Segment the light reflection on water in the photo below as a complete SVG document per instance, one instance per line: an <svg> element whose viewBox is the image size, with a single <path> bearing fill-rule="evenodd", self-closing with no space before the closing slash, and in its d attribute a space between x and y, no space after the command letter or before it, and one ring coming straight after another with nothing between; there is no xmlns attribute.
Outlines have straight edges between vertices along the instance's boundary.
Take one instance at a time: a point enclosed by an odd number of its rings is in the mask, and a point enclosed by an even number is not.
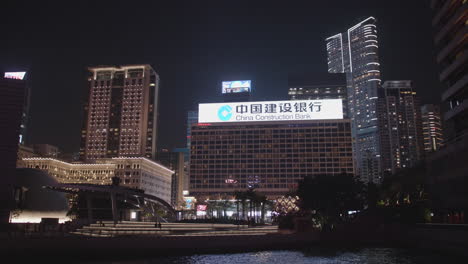
<svg viewBox="0 0 468 264"><path fill-rule="evenodd" d="M187 256L161 257L131 261L89 262L85 263L106 264L149 264L153 263L164 264L239 264L247 263L252 264L338 264L434 264L439 263L448 264L461 263L453 258L451 259L445 256L429 252L386 248L365 248L367 249L351 250L315 249L304 251L292 251L288 250L282 251L265 251L244 253L228 254L197 255Z"/></svg>

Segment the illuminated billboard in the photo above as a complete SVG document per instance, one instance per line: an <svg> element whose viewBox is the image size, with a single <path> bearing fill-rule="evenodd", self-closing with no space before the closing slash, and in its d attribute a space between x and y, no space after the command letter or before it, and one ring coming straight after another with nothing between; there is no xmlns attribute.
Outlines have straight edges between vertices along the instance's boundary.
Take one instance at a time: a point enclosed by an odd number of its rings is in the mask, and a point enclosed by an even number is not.
<svg viewBox="0 0 468 264"><path fill-rule="evenodd" d="M325 99L323 100L271 101L253 102L214 103L199 104L199 123L251 122L270 121L291 121L314 120L337 119L343 119L342 99Z"/></svg>
<svg viewBox="0 0 468 264"><path fill-rule="evenodd" d="M10 79L14 79L23 80L26 73L27 72L5 72L4 74L4 78Z"/></svg>
<svg viewBox="0 0 468 264"><path fill-rule="evenodd" d="M251 80L239 80L237 81L223 81L222 84L222 92L223 94L232 93L242 93L247 92L247 93L251 91Z"/></svg>

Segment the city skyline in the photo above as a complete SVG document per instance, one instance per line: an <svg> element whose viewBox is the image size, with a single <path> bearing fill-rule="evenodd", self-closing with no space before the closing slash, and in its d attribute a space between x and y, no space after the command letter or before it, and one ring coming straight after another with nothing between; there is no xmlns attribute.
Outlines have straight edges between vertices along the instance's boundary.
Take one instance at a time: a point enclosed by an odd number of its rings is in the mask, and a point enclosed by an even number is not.
<svg viewBox="0 0 468 264"><path fill-rule="evenodd" d="M6 39L0 43L0 151L2 175L0 185L0 250L9 259L22 260L31 257L40 262L67 260L82 263L108 261L161 262L287 263L345 262L408 263L457 263L468 256L468 103L467 0L402 1L340 0L295 3L220 1L213 3L186 1L164 3L131 1L106 3L79 1L62 3L9 1L3 5L7 13L0 17Z"/></svg>
<svg viewBox="0 0 468 264"><path fill-rule="evenodd" d="M127 33L116 39L122 43L111 46L105 45L104 38L96 30L86 31L84 27L112 18L110 14L102 17L91 16L87 22L79 18L77 22L68 20L68 30L62 30L64 26L45 20L41 22L41 37L32 32L36 26L28 27L35 16L35 12L22 14L13 4L12 14L29 17L21 25L15 25L20 31L31 34L19 35L14 32L7 42L2 44L7 52L1 52L3 67L14 68L29 66L33 77L31 107L31 143L49 143L58 146L66 152L78 151L80 139L79 130L82 118L81 107L84 97L86 67L105 64L150 63L161 76L161 101L160 126L166 128L160 132L159 142L161 147L169 149L185 145L185 117L188 110L196 109L197 103L222 101L220 90L222 80L251 79L253 90L252 98L257 101L266 100L287 99L287 77L289 73L310 72L326 75L326 54L322 43L326 37L370 15L375 16L378 20L383 79L412 79L424 103L439 103L438 95L429 91L439 89L436 73L436 67L432 52L432 30L430 26L431 11L428 6L404 2L408 10L400 10L398 3L379 5L367 0L367 5L360 6L355 12L335 10L325 4L319 5L326 10L314 16L296 7L285 10L273 4L265 8L270 12L262 11L263 6L253 6L245 13L235 12L242 8L219 7L223 15L219 14L214 7L204 10L200 7L188 5L175 18L168 18L178 8L168 6L160 9L169 12L154 23L157 36L145 42L155 44L150 47L147 43L137 50L131 36L140 34ZM41 39L36 48L29 50L22 44L29 35L32 40ZM94 41L80 45L73 44L73 33ZM327 22L327 26L320 26L320 22L332 13L340 16L339 20ZM399 15L400 21L393 21L386 8L391 8ZM242 16L252 27L232 19L236 16ZM75 19L83 9L79 7L68 15ZM190 8L198 10L197 15L187 12ZM211 26L210 21L218 21L219 26ZM139 32L152 29L143 25ZM184 15L188 15L179 22L174 21ZM415 54L415 60L411 60L409 54ZM61 98L71 98L66 104ZM5 26L13 22L4 20ZM64 15L54 13L52 17ZM420 71L410 71L420 67ZM54 78L54 82L49 82L49 78ZM196 23L191 23L192 19L196 19ZM53 111L58 108L64 111ZM124 22L116 22L119 26ZM172 30L177 33L167 33ZM221 47L227 41L228 45Z"/></svg>

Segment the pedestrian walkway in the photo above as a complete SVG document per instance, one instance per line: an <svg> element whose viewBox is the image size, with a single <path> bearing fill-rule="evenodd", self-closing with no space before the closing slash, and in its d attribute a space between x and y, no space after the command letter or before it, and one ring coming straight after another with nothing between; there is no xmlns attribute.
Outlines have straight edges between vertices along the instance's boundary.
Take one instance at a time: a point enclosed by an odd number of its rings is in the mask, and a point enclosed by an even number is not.
<svg viewBox="0 0 468 264"><path fill-rule="evenodd" d="M198 223L161 223L160 227L154 222L146 222L124 221L115 224L111 221L103 221L79 228L71 234L79 235L79 236L102 237L131 236L222 236L245 235L262 235L279 232L277 226L273 226L269 225L265 226L249 227L246 225L222 224Z"/></svg>

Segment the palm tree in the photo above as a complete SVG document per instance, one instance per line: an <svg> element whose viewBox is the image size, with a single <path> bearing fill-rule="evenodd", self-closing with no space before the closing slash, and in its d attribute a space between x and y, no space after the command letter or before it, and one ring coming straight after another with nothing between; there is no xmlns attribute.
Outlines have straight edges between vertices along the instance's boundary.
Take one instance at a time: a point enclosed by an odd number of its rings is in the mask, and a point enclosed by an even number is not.
<svg viewBox="0 0 468 264"><path fill-rule="evenodd" d="M242 220L245 220L245 203L247 199L247 195L246 192L240 191L236 191L235 194L236 199L238 203L238 216L239 214L239 201L241 202L242 206Z"/></svg>

